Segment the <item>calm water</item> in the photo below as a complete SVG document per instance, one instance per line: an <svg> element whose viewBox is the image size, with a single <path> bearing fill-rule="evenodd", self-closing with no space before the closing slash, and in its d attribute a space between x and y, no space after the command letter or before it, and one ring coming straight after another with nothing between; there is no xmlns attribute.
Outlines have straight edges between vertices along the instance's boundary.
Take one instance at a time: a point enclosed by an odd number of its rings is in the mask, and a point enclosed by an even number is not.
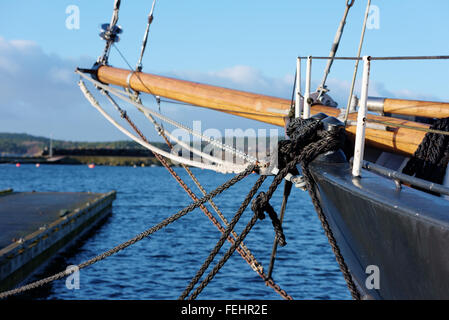
<svg viewBox="0 0 449 320"><path fill-rule="evenodd" d="M36 279L65 269L67 265L78 264L93 257L134 236L181 209L192 201L163 167L101 167L42 165L38 168L33 165L22 165L19 169L12 165L0 165L0 189L12 188L16 191L83 191L104 192L116 189L117 195L110 218L88 238L78 242L76 248L60 254ZM27 297L43 299L177 299L201 265L221 235L201 210L197 209L164 229L107 259L80 271L80 290L67 290L64 279L57 281L43 289L35 290ZM273 275L274 280L295 299L351 299L345 283L307 193L294 189L289 199L284 224L287 246L278 249L277 258ZM279 295L266 285L236 252L200 295L198 299L280 299ZM268 218L257 223L245 241L255 256L267 269L274 235L271 223ZM255 175L245 179L214 199L216 203L230 221L257 177ZM233 176L192 169L208 191L212 190ZM253 214L248 208L235 229L240 232ZM279 210L283 187L279 187L270 203ZM176 168L178 174L190 182L182 168ZM268 178L261 190L266 190L272 180ZM220 254L230 246L227 242ZM198 190L191 184L193 190Z"/></svg>

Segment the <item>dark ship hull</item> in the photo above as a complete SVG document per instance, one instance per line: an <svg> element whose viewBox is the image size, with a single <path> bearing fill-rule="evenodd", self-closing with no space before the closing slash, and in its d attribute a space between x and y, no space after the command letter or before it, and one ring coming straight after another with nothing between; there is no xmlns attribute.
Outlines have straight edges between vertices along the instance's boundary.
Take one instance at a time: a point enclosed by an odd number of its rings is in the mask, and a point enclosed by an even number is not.
<svg viewBox="0 0 449 320"><path fill-rule="evenodd" d="M449 299L449 200L406 186L398 187L393 180L365 169L361 178L352 178L350 164L342 157L338 160L323 157L314 161L309 167L316 182L316 189L323 209L345 261L360 292L364 299ZM366 270L369 265L378 267L379 284L378 289L367 283L372 272Z"/></svg>

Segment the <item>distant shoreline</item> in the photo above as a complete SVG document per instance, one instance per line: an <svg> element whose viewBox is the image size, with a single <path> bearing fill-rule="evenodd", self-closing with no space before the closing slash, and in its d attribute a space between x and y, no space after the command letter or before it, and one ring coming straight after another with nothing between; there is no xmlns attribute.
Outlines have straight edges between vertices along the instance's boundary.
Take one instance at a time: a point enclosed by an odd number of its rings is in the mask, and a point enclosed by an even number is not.
<svg viewBox="0 0 449 320"><path fill-rule="evenodd" d="M47 164L63 164L72 165L89 164L113 166L162 166L152 152L133 141L91 142L80 142L72 141L54 140L44 137L40 137L27 134L15 133L0 133L0 163ZM165 143L157 142L152 142L153 145L169 153L170 149ZM177 166L168 159L167 160L168 164L172 166ZM242 138L244 143L248 145L248 138ZM266 143L267 148L270 143Z"/></svg>
<svg viewBox="0 0 449 320"><path fill-rule="evenodd" d="M53 165L57 164L72 165L81 165L94 164L100 166L142 166L161 166L155 157L141 157L119 156L56 156L51 158L45 157L39 157L25 156L23 157L0 157L0 164L42 164Z"/></svg>
<svg viewBox="0 0 449 320"><path fill-rule="evenodd" d="M48 138L18 133L0 133L0 163L25 164L66 164L70 165L89 164L115 166L159 166L160 164L151 152L138 144L132 141L92 142L80 142L57 140L52 140ZM168 146L164 143L154 142L152 143L169 152Z"/></svg>

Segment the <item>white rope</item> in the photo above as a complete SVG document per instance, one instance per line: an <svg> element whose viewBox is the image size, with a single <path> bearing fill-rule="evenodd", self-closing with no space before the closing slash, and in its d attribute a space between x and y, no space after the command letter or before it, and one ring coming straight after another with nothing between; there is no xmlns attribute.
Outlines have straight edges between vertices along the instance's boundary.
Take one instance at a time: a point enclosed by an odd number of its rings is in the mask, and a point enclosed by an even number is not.
<svg viewBox="0 0 449 320"><path fill-rule="evenodd" d="M206 136L201 133L194 130L188 127L155 111L145 106L141 103L135 101L129 98L128 95L121 91L114 88L110 88L110 92L120 98L134 105L136 108L144 110L147 113L157 117L161 120L178 128L184 130L189 133L221 149L236 155L242 159L252 163L259 161L257 159L231 146L222 143L210 137Z"/></svg>
<svg viewBox="0 0 449 320"><path fill-rule="evenodd" d="M163 129L155 120L151 115L144 110L140 108L138 108L145 116L155 127L158 134L163 133L176 143L182 147L193 153L198 155L210 161L210 162L220 164L224 166L230 167L234 166L234 164L213 156L209 154L203 152L189 145L178 139L169 132ZM109 94L107 91L101 90L101 91L108 99L115 108L121 113L123 112L123 108L122 110L115 101Z"/></svg>
<svg viewBox="0 0 449 320"><path fill-rule="evenodd" d="M79 75L91 82L96 86L110 92L119 98L133 105L139 109L140 108L144 109L145 111L161 120L185 131L221 149L236 155L242 159L252 163L258 162L257 158L251 156L241 151L236 149L231 146L224 144L219 141L207 136L171 119L157 112L146 107L142 104L135 101L129 98L127 93L112 87L106 85L98 81L93 79L79 70L75 70Z"/></svg>
<svg viewBox="0 0 449 320"><path fill-rule="evenodd" d="M139 110L144 113L145 117L154 124L155 127L158 132L161 132L167 136L176 143L182 147L190 151L195 154L200 156L214 163L220 164L226 166L230 165L230 163L206 153L202 152L202 151L187 144L178 139L174 136L168 131L162 128L154 119L151 115L144 110Z"/></svg>
<svg viewBox="0 0 449 320"><path fill-rule="evenodd" d="M212 170L217 172L226 173L238 173L243 171L247 167L243 166L232 165L232 169L228 164L224 165L210 165L184 158L167 152L159 148L144 141L131 133L126 129L115 121L99 104L93 96L89 91L82 80L80 80L79 83L80 88L86 98L91 104L95 108L112 124L123 133L133 140L138 143L144 147L169 159L173 161L181 163L185 165L191 166L203 169Z"/></svg>

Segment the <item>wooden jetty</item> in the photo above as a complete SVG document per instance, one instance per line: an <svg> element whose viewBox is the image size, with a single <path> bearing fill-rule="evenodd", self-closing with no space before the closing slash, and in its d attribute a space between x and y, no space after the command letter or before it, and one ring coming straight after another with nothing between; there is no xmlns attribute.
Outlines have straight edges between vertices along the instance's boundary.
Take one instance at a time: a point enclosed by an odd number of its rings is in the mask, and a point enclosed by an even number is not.
<svg viewBox="0 0 449 320"><path fill-rule="evenodd" d="M112 203L116 196L116 191L105 193L77 192L14 192L10 189L0 192L0 291L8 290L24 281L29 277L40 267L51 260L55 254L100 223L112 212Z"/></svg>

